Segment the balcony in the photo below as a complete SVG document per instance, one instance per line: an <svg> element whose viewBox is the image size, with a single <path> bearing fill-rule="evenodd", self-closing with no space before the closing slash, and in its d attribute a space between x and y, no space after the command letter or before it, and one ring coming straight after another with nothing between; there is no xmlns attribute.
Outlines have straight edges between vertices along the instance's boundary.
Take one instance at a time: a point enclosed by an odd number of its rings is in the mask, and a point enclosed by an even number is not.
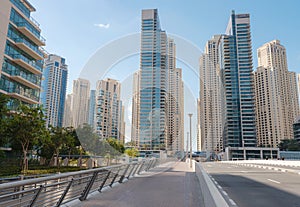
<svg viewBox="0 0 300 207"><path fill-rule="evenodd" d="M2 67L2 71L8 74L12 80L16 81L30 88L35 89L40 89L40 86L41 82L40 78L35 75L26 73L18 68L10 64L5 64L3 68Z"/></svg>
<svg viewBox="0 0 300 207"><path fill-rule="evenodd" d="M35 59L40 60L42 60L44 58L44 54L43 52L39 50L39 48L32 45L31 43L24 39L18 38L16 39L12 39L15 41L15 45L19 48L24 51L28 54Z"/></svg>
<svg viewBox="0 0 300 207"><path fill-rule="evenodd" d="M32 25L27 22L17 22L16 24L18 31L19 31L27 37L37 45L40 46L45 46L45 41L46 41L37 31L33 29Z"/></svg>
<svg viewBox="0 0 300 207"><path fill-rule="evenodd" d="M28 91L27 90L29 89L25 89L21 87L14 87L9 89L8 95L12 97L20 100L30 104L38 104L39 102L39 98L32 94Z"/></svg>
<svg viewBox="0 0 300 207"><path fill-rule="evenodd" d="M24 56L20 54L17 54L13 55L9 55L7 56L11 57L13 62L17 64L31 72L38 75L42 74L42 70L43 68L42 64L35 61L30 60Z"/></svg>

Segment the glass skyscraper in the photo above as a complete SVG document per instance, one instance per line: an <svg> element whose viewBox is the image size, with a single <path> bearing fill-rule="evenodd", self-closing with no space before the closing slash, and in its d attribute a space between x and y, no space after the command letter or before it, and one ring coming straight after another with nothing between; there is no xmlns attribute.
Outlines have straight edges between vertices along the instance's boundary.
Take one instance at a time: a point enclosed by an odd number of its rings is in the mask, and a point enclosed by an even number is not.
<svg viewBox="0 0 300 207"><path fill-rule="evenodd" d="M63 126L63 122L65 105L66 91L67 85L68 67L65 62L65 59L59 56L51 54L48 57L45 62L46 66L43 75L44 79L42 83L41 104L42 103L45 109L46 121L46 125L48 126L50 125L56 127L56 126L61 127Z"/></svg>
<svg viewBox="0 0 300 207"><path fill-rule="evenodd" d="M223 116L224 128L223 133L224 147L256 147L256 132L255 109L253 74L252 57L251 35L250 28L250 14L235 14L233 10L226 30L226 34L221 36L219 47L220 68L221 70L224 96L223 105Z"/></svg>
<svg viewBox="0 0 300 207"><path fill-rule="evenodd" d="M140 148L149 149L165 149L165 147L167 137L168 121L167 122L168 114L168 97L167 93L168 89L168 74L167 51L167 37L166 32L161 29L157 9L149 9L147 10L142 10L141 48L140 63L141 75L139 96L140 106L138 115L139 119L138 133L139 139L138 143Z"/></svg>
<svg viewBox="0 0 300 207"><path fill-rule="evenodd" d="M12 100L17 99L23 103L31 106L38 105L40 97L42 72L43 70L44 59L47 55L41 46L45 46L45 40L41 35L40 24L31 17L31 13L35 11L35 8L26 0L1 0L0 3L1 12L0 19L0 28L1 32L0 39L0 93L6 94L10 97L9 108L12 109L18 105L14 105Z"/></svg>

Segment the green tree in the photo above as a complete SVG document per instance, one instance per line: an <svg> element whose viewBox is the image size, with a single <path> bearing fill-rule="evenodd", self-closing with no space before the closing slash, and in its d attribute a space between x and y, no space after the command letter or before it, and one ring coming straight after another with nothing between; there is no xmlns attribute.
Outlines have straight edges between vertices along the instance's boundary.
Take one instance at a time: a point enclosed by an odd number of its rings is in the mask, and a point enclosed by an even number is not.
<svg viewBox="0 0 300 207"><path fill-rule="evenodd" d="M5 135L7 124L6 120L7 118L8 113L7 104L9 100L8 96L4 95L5 94L0 94L0 138L0 146L3 146L8 143L7 136L5 136Z"/></svg>
<svg viewBox="0 0 300 207"><path fill-rule="evenodd" d="M125 154L126 154L130 157L138 157L139 155L139 151L135 148L129 148L125 150Z"/></svg>
<svg viewBox="0 0 300 207"><path fill-rule="evenodd" d="M99 140L98 135L96 134L91 126L87 124L83 124L83 125L79 127L76 129L76 133L81 144L81 145L85 151L91 154L97 154L97 148Z"/></svg>
<svg viewBox="0 0 300 207"><path fill-rule="evenodd" d="M278 146L281 151L300 151L300 143L298 142L296 141L298 140L292 139L285 139L281 140L281 141Z"/></svg>
<svg viewBox="0 0 300 207"><path fill-rule="evenodd" d="M7 136L10 137L13 149L20 150L18 149L20 146L22 152L23 162L22 168L24 173L26 173L28 167L27 156L28 152L32 149L34 145L39 143L39 140L43 138L47 134L47 130L45 126L45 117L43 111L41 107L30 107L26 105L20 103L18 107L17 107L15 111L11 112L9 118L6 120L7 126L5 130Z"/></svg>

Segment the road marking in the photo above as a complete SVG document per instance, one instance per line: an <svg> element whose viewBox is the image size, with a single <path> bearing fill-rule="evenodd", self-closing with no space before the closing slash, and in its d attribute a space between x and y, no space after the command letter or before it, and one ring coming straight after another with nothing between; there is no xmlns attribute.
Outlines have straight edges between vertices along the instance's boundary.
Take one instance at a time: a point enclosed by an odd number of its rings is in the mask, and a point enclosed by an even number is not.
<svg viewBox="0 0 300 207"><path fill-rule="evenodd" d="M247 173L249 171L239 171L242 173Z"/></svg>
<svg viewBox="0 0 300 207"><path fill-rule="evenodd" d="M229 200L231 204L231 205L236 206L236 204L233 200L229 198Z"/></svg>
<svg viewBox="0 0 300 207"><path fill-rule="evenodd" d="M275 180L269 179L267 179L268 181L273 182L279 184L280 184L280 182Z"/></svg>
<svg viewBox="0 0 300 207"><path fill-rule="evenodd" d="M227 196L229 195L225 192L227 191L222 190L222 193Z"/></svg>

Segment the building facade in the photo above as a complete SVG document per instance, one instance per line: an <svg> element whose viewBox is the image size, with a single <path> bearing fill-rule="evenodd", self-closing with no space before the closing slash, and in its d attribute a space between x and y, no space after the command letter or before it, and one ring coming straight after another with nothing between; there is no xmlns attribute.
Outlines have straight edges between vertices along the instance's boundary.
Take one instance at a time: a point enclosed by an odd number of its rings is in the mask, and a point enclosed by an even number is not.
<svg viewBox="0 0 300 207"><path fill-rule="evenodd" d="M95 114L96 98L96 90L92 90L90 91L89 106L89 112L88 123L91 127L95 128Z"/></svg>
<svg viewBox="0 0 300 207"><path fill-rule="evenodd" d="M221 36L219 46L219 58L220 70L222 78L222 96L224 99L222 102L222 110L224 127L223 134L223 147L256 147L256 131L255 108L254 83L253 79L252 52L250 22L250 14L236 14L232 12L226 31L226 34Z"/></svg>
<svg viewBox="0 0 300 207"><path fill-rule="evenodd" d="M199 117L200 121L201 133L201 150L209 152L219 152L223 150L222 136L223 134L222 110L221 97L221 87L222 87L220 74L219 63L219 51L218 46L221 36L216 34L213 38L206 43L205 52L201 55L199 63L200 69L200 98L201 102L199 103L200 111L199 113L202 114Z"/></svg>
<svg viewBox="0 0 300 207"><path fill-rule="evenodd" d="M151 150L156 149L166 149L168 133L168 79L169 73L168 69L167 46L167 37L166 32L161 29L157 9L150 9L142 11L141 45L140 65L141 73L140 78L139 101L139 108L138 119L139 123L138 130L138 138L139 148L147 149Z"/></svg>
<svg viewBox="0 0 300 207"><path fill-rule="evenodd" d="M41 102L45 110L46 120L46 126L63 127L63 120L65 105L66 93L67 85L68 67L65 62L65 59L59 56L51 54L45 61L46 66L43 72L42 90L41 97Z"/></svg>
<svg viewBox="0 0 300 207"><path fill-rule="evenodd" d="M96 117L96 131L100 138L105 139L110 138L114 138L124 142L124 130L123 132L124 124L124 112L120 98L121 88L121 84L117 81L113 79L107 78L108 79L98 81L96 88L96 101L95 105Z"/></svg>
<svg viewBox="0 0 300 207"><path fill-rule="evenodd" d="M293 126L295 119L299 114L299 104L297 86L296 73L288 71L287 63L286 50L284 46L280 44L280 40L273 40L263 45L257 50L258 60L258 68L255 74L256 101L257 127L257 139L260 146L266 147L270 146L276 148L282 139L291 139L294 137L293 130Z"/></svg>
<svg viewBox="0 0 300 207"><path fill-rule="evenodd" d="M0 92L9 96L10 100L8 107L12 109L16 106L14 100L18 100L25 104L32 106L39 104L41 88L41 81L44 63L44 59L46 54L41 46L45 46L45 40L41 35L41 30L38 23L30 16L32 12L36 11L34 7L26 0L2 0L0 3L1 12L0 19L0 26L1 30L0 35L0 65L1 63L0 72Z"/></svg>
<svg viewBox="0 0 300 207"><path fill-rule="evenodd" d="M299 115L296 119L294 124L293 125L293 129L294 139L297 140L297 141L300 145L300 119Z"/></svg>
<svg viewBox="0 0 300 207"><path fill-rule="evenodd" d="M182 69L176 67L176 45L173 39L168 38L168 61L169 75L168 80L169 84L168 99L168 135L166 144L166 148L170 154L177 154L184 151L184 91L182 77Z"/></svg>
<svg viewBox="0 0 300 207"><path fill-rule="evenodd" d="M64 116L63 123L63 127L69 127L74 126L73 123L74 123L73 120L73 115L72 111L74 110L72 110L73 104L73 94L67 94L65 102Z"/></svg>
<svg viewBox="0 0 300 207"><path fill-rule="evenodd" d="M84 124L88 124L89 112L89 108L90 88L90 82L87 80L79 78L79 79L73 81L73 92L72 97L73 95L72 108L72 115L73 121L72 125L74 128L78 128L78 127L83 125Z"/></svg>
<svg viewBox="0 0 300 207"><path fill-rule="evenodd" d="M136 146L140 146L139 139L139 128L140 124L139 120L140 116L139 117L140 109L139 111L140 105L140 79L141 71L139 70L133 74L133 88L132 107L132 116L131 135L131 140L134 144Z"/></svg>

